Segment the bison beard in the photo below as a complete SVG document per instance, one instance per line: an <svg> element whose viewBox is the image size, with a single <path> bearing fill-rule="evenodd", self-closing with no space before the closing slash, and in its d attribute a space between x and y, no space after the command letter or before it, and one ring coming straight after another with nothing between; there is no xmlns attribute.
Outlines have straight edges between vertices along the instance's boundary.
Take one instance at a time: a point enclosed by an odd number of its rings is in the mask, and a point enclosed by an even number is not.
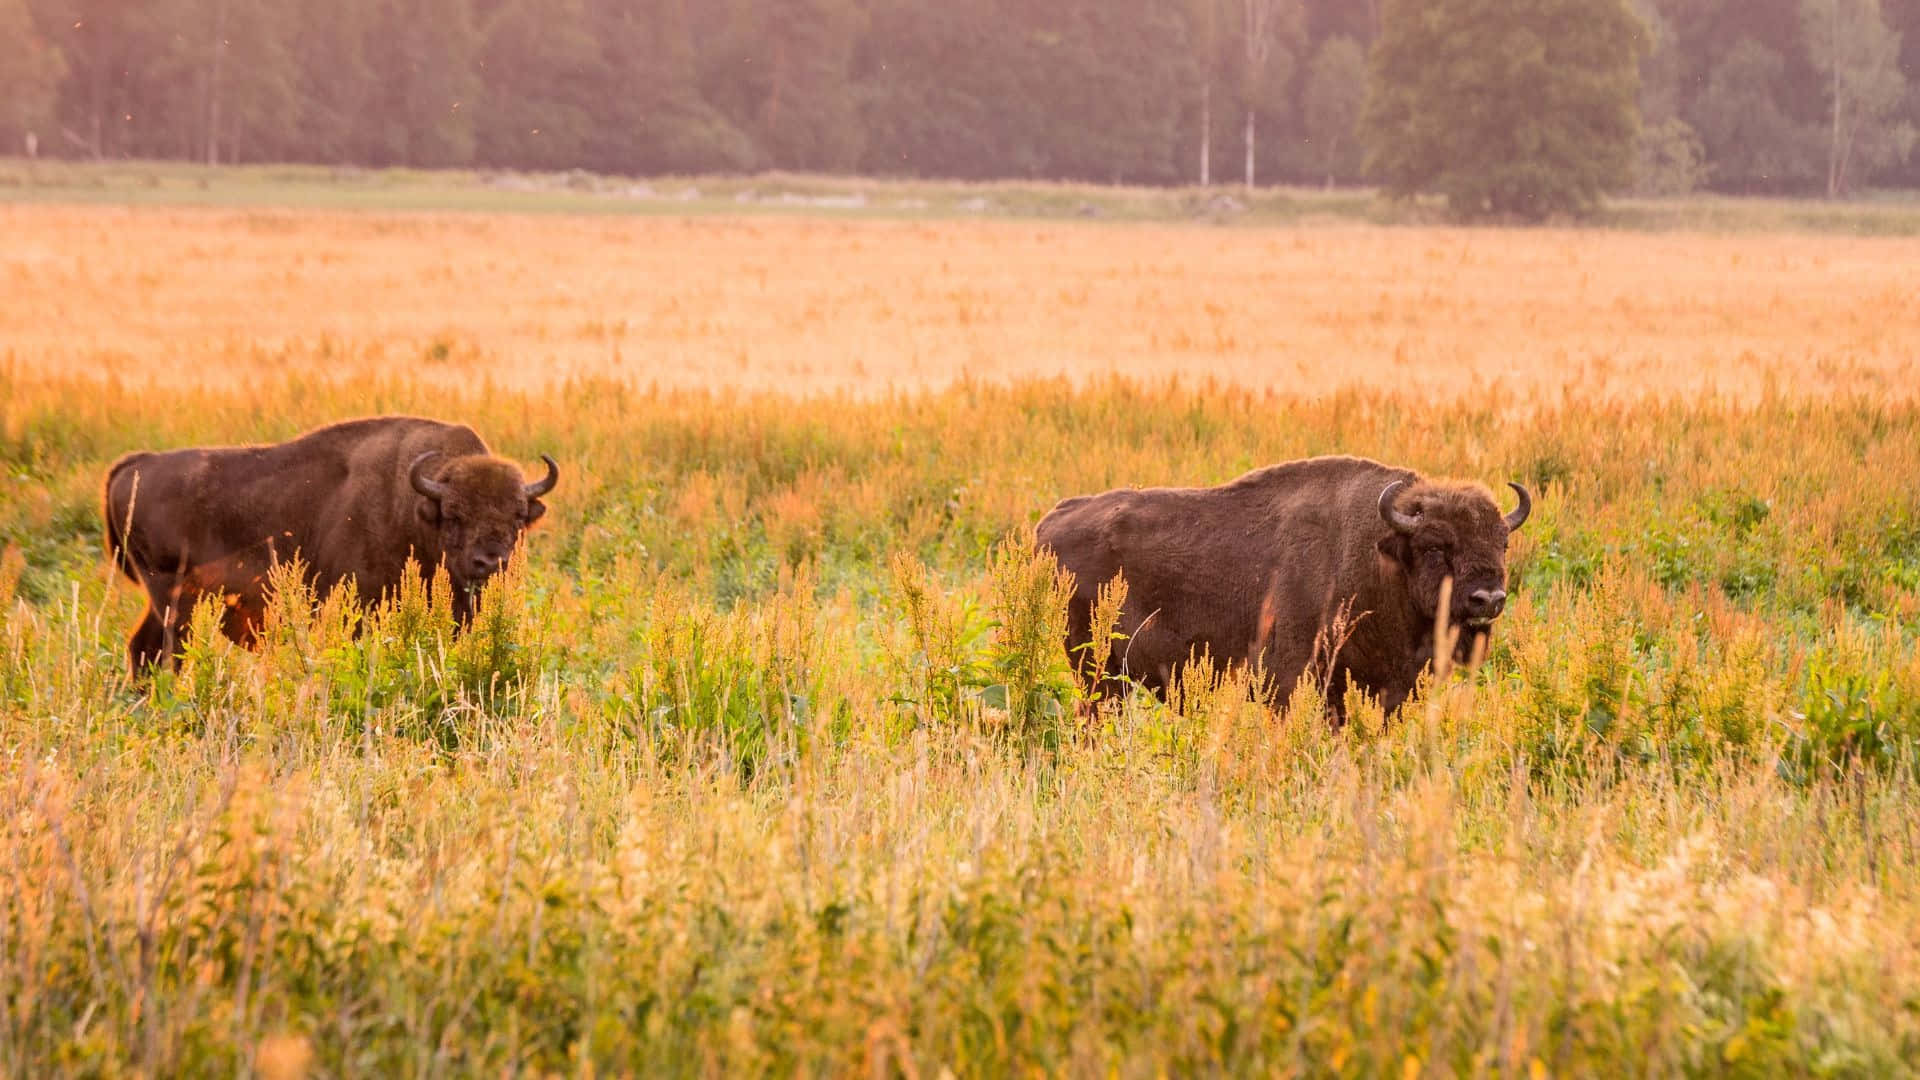
<svg viewBox="0 0 1920 1080"><path fill-rule="evenodd" d="M1490 492L1478 485L1424 480L1409 470L1351 457L1324 457L1271 466L1213 488L1126 489L1063 500L1039 522L1035 536L1075 578L1066 642L1071 659L1081 656L1092 635L1092 606L1099 586L1122 574L1129 589L1116 629L1121 635L1103 672L1082 672L1084 680L1132 679L1162 694L1181 666L1200 653L1226 664L1259 663L1271 695L1283 698L1310 668L1327 686L1329 706L1343 718L1345 689L1350 683L1375 694L1388 712L1400 707L1431 660L1441 598L1448 597L1445 623L1462 628L1457 654L1463 660L1504 609L1506 542L1530 514L1530 494L1516 482L1519 507L1503 517Z"/></svg>
<svg viewBox="0 0 1920 1080"><path fill-rule="evenodd" d="M475 591L505 565L521 535L546 510L540 499L558 483L557 465L545 454L546 476L526 483L516 465L492 456L472 429L416 417L382 417L330 425L278 445L190 449L126 455L108 470L105 487L105 529L109 558L148 594L149 606L129 639L129 668L135 676L161 661L177 664L184 630L198 599L210 595L226 598L221 631L240 644L251 644L261 624L268 572L275 563L299 555L309 584L322 593L351 578L360 597L374 601L398 588L410 556L427 576L444 565L455 588L455 615L465 624Z"/></svg>

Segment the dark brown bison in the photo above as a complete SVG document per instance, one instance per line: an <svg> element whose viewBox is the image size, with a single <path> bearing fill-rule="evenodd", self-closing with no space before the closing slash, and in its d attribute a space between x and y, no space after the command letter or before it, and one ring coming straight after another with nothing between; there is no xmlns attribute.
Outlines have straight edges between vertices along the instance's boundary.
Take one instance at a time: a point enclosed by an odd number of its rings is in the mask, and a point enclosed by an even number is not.
<svg viewBox="0 0 1920 1080"><path fill-rule="evenodd" d="M1349 682L1374 693L1389 712L1403 703L1432 657L1436 614L1445 581L1452 581L1447 623L1464 628L1457 651L1463 660L1505 607L1505 554L1510 533L1526 521L1532 499L1517 482L1518 507L1504 516L1484 486L1425 480L1412 471L1352 457L1321 457L1259 469L1218 487L1119 490L1062 500L1037 526L1036 537L1075 577L1066 644L1077 665L1091 636L1092 608L1100 586L1121 574L1128 586L1107 671L1084 673L1090 679L1130 677L1162 693L1181 665L1202 650L1219 664L1260 663L1274 695L1285 696L1310 666L1327 681L1330 705L1339 715Z"/></svg>
<svg viewBox="0 0 1920 1080"><path fill-rule="evenodd" d="M297 553L307 566L309 583L322 592L351 578L361 598L377 599L398 587L410 555L427 575L443 564L454 587L455 614L465 623L475 590L505 565L522 531L545 513L540 498L555 487L559 471L549 456L545 478L528 484L515 464L493 456L472 429L421 418L381 417L334 424L277 445L207 448L127 454L108 469L104 512L108 555L149 596L148 608L129 640L129 665L135 675L163 660L177 662L180 638L197 600L208 594L225 597L224 633L249 645L260 627L268 569Z"/></svg>

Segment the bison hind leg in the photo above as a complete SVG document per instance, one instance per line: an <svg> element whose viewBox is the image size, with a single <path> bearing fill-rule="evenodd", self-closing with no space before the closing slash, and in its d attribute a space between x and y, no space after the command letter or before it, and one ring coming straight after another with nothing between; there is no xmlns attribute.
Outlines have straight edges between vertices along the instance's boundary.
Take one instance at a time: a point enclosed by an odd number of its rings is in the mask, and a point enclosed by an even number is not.
<svg viewBox="0 0 1920 1080"><path fill-rule="evenodd" d="M135 679L141 678L152 668L169 659L168 634L167 630L150 605L130 636L128 643L129 677Z"/></svg>

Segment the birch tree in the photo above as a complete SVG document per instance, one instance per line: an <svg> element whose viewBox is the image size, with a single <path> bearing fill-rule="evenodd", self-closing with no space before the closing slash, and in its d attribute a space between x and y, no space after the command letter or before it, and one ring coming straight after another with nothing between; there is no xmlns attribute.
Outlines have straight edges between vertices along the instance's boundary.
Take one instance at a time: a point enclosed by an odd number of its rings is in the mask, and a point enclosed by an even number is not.
<svg viewBox="0 0 1920 1080"><path fill-rule="evenodd" d="M1827 178L1827 197L1838 197L1850 191L1855 178L1906 159L1915 139L1915 128L1899 115L1908 87L1899 66L1901 36L1887 26L1878 0L1802 0L1800 14L1814 66L1825 78L1829 115Z"/></svg>
<svg viewBox="0 0 1920 1080"><path fill-rule="evenodd" d="M1365 52L1358 42L1341 34L1322 43L1309 68L1303 102L1307 133L1314 146L1328 187L1332 187L1337 173L1351 173L1358 166L1355 132L1364 103L1367 76Z"/></svg>
<svg viewBox="0 0 1920 1080"><path fill-rule="evenodd" d="M1213 89L1219 70L1220 0L1197 0L1192 9L1192 15L1200 89L1200 138L1198 152L1198 182L1203 187L1210 186L1213 149Z"/></svg>
<svg viewBox="0 0 1920 1080"><path fill-rule="evenodd" d="M1297 55L1304 38L1304 10L1299 0L1239 0L1240 94L1245 187L1256 187L1258 117L1262 113L1284 109Z"/></svg>
<svg viewBox="0 0 1920 1080"><path fill-rule="evenodd" d="M13 43L0 55L0 141L0 154L10 154L31 144L37 148L41 132L49 125L59 84L66 72L66 65L56 45L38 33L24 0L0 0L0 41Z"/></svg>

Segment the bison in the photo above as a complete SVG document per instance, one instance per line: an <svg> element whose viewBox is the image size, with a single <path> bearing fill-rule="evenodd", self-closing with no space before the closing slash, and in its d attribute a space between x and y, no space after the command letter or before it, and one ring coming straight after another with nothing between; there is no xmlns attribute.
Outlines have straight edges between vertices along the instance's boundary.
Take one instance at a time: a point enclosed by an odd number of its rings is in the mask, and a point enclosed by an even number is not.
<svg viewBox="0 0 1920 1080"><path fill-rule="evenodd" d="M129 667L134 676L163 661L178 664L181 634L199 597L224 596L223 633L241 644L252 644L262 618L268 569L298 554L311 585L322 592L351 579L359 596L370 601L397 589L411 555L425 576L444 565L453 586L455 617L467 622L476 590L505 565L523 531L545 513L541 498L557 485L558 467L545 454L546 476L526 483L516 465L493 455L469 427L413 417L380 417L328 425L281 444L130 453L113 464L106 475L104 515L108 557L148 594L149 606L128 641Z"/></svg>
<svg viewBox="0 0 1920 1080"><path fill-rule="evenodd" d="M1218 664L1258 664L1272 696L1287 694L1310 665L1327 684L1329 707L1342 718L1345 687L1351 683L1371 691L1389 713L1403 703L1432 657L1440 598L1451 596L1445 622L1462 628L1456 655L1464 660L1505 607L1506 544L1530 514L1531 496L1515 482L1518 506L1503 516L1487 488L1425 479L1412 471L1362 459L1334 455L1269 466L1216 487L1128 489L1064 499L1038 523L1036 537L1076 579L1068 613L1067 648L1077 662L1091 641L1093 608L1099 587L1120 574L1128 586L1107 671L1081 673L1089 682L1129 677L1162 694L1188 658L1203 651Z"/></svg>

